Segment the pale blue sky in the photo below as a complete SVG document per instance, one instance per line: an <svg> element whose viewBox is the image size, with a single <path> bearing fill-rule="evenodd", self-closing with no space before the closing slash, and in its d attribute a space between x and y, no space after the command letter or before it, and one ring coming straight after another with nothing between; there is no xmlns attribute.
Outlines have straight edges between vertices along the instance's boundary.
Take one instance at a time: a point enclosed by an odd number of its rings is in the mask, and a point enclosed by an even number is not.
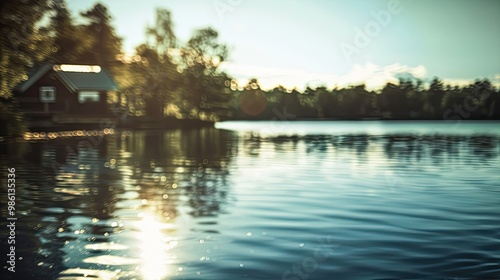
<svg viewBox="0 0 500 280"><path fill-rule="evenodd" d="M219 31L221 40L230 47L230 60L224 67L229 73L238 78L258 77L262 84L269 87L278 84L301 87L316 80L332 85L366 81L373 86L392 79L396 73L406 71L423 78L440 77L447 80L457 82L479 78L488 78L500 83L500 1L494 0L414 0L399 0L399 14L388 8L394 0L359 0L351 1L329 0L190 0L186 1L172 0L102 0L114 16L113 23L118 33L124 40L124 47L127 52L133 52L134 47L145 41L144 31L147 25L154 22L155 7L167 8L172 12L176 33L181 41L186 41L194 29L210 26ZM96 1L68 0L68 7L75 14L91 7ZM359 29L365 33L367 28L372 31L363 44L354 44ZM390 21L385 18L384 26L375 20L374 13L390 14ZM356 47L356 52L349 55L345 46Z"/></svg>

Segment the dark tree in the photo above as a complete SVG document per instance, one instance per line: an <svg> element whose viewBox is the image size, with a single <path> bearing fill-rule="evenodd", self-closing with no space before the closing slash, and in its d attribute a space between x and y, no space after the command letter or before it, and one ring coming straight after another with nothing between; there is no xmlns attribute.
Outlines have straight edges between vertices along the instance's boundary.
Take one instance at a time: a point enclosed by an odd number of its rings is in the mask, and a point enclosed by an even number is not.
<svg viewBox="0 0 500 280"><path fill-rule="evenodd" d="M90 64L96 64L104 67L109 68L117 63L117 57L122 53L121 46L121 39L116 34L111 22L112 18L107 9L104 5L98 3L89 10L81 14L84 18L88 20L89 24L85 27L85 31L89 36L93 38L91 47L80 56L80 61Z"/></svg>

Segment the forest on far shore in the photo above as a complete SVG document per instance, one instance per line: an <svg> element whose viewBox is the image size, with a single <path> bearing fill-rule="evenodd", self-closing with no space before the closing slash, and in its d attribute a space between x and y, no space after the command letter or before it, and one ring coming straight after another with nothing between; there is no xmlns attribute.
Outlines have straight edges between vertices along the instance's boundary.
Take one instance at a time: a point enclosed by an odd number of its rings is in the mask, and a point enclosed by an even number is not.
<svg viewBox="0 0 500 280"><path fill-rule="evenodd" d="M145 30L146 42L136 47L134 56L124 56L122 46L122 39L116 34L112 18L106 6L98 3L87 11L80 13L78 20L73 17L62 0L19 1L5 0L0 5L0 94L0 121L8 124L0 134L7 135L18 134L25 130L22 115L17 108L12 91L15 86L27 78L28 71L42 64L92 64L99 65L109 70L119 86L119 93L109 100L112 106L119 106L130 116L148 116L154 118L169 116L181 119L197 119L213 121L239 119L249 120L340 119L422 119L445 120L478 119L500 119L500 91L488 79L479 79L467 86L449 86L437 77L428 84L411 76L401 77L397 83L389 83L377 91L367 90L363 84L331 89L323 86L308 87L303 91L278 86L270 90L262 90L257 79L252 79L242 86L219 66L229 58L229 49L219 38L218 32L209 27L194 30L190 39L182 43L176 36L170 10L157 9L154 24Z"/></svg>

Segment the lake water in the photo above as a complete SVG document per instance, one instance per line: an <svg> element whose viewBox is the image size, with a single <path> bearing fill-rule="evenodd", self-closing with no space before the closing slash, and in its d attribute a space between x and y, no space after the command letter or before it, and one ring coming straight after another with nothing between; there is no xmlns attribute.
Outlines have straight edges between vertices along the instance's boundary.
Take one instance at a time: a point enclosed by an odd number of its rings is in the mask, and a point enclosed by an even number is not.
<svg viewBox="0 0 500 280"><path fill-rule="evenodd" d="M500 126L498 122L463 122L459 124L438 122L276 122L233 122L216 124L216 128L188 130L117 131L111 136L58 139L43 142L2 144L1 170L2 178L7 178L7 167L16 167L16 273L8 272L6 262L2 259L2 279L86 279L293 279L500 279ZM1 254L4 259L7 252L7 209L6 180L2 180Z"/></svg>

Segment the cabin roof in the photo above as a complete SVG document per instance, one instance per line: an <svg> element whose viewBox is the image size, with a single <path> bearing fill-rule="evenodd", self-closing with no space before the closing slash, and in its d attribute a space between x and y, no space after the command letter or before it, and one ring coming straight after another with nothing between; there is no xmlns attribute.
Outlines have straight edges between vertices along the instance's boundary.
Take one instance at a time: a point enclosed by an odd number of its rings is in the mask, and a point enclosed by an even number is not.
<svg viewBox="0 0 500 280"><path fill-rule="evenodd" d="M103 90L107 91L112 90L117 90L118 87L107 70L95 65L60 65L44 64L39 67L28 74L28 79L18 85L15 90L19 92L24 92L30 88L33 84L41 78L48 72L52 70L56 76L67 88L73 92L84 90L95 90L99 91Z"/></svg>

